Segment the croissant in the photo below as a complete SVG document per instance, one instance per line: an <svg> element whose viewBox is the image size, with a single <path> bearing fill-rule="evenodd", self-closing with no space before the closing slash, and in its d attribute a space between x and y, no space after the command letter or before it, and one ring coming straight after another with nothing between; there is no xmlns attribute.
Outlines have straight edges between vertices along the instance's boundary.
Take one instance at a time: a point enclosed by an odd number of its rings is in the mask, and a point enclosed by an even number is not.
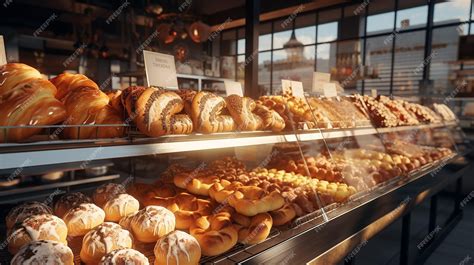
<svg viewBox="0 0 474 265"><path fill-rule="evenodd" d="M62 101L66 107L68 117L64 123L66 125L83 125L106 124L123 124L120 114L109 104L109 99L107 95L98 89L98 85L83 75L79 75L64 73L51 80L58 88L58 92L56 97ZM63 128L63 137L71 139L111 138L123 136L124 128L119 126L107 126L105 127L69 127Z"/></svg>
<svg viewBox="0 0 474 265"><path fill-rule="evenodd" d="M66 116L66 111L63 104L55 98L56 90L55 86L47 80L43 79L37 70L24 64L11 63L0 67L0 126L31 126L36 125L40 126L57 124L65 120ZM41 132L42 128L15 128L13 129L0 129L0 142L7 141L21 141Z"/></svg>
<svg viewBox="0 0 474 265"><path fill-rule="evenodd" d="M184 109L184 103L180 96L173 92L167 92L167 91L149 87L140 96L136 102L136 111L137 113L135 121L138 128L141 132L149 136L156 137L168 134L188 134L192 132L193 128L193 123L187 114L178 114Z"/></svg>
<svg viewBox="0 0 474 265"><path fill-rule="evenodd" d="M223 115L222 112L226 107L226 103L223 98L208 92L201 91L195 95L192 102L191 111L191 115L195 129L199 132L205 133L228 132L236 129L236 124L232 117L228 115Z"/></svg>

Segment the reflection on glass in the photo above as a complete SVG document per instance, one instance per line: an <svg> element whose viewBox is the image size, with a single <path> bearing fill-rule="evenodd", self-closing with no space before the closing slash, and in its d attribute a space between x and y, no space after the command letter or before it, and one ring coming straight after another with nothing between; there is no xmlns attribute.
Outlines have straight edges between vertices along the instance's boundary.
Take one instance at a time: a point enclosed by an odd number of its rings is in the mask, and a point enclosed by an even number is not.
<svg viewBox="0 0 474 265"><path fill-rule="evenodd" d="M243 82L245 78L245 55L239 55L237 58L238 67L237 70L237 81L241 81Z"/></svg>
<svg viewBox="0 0 474 265"><path fill-rule="evenodd" d="M388 12L386 13L379 14L375 15L372 15L367 17L367 33L380 33L384 32L391 31L393 30L393 26L395 13L393 12Z"/></svg>
<svg viewBox="0 0 474 265"><path fill-rule="evenodd" d="M259 53L258 62L258 69L259 67L258 76L258 83L260 95L264 95L270 92L271 84L271 74L270 70L271 64L271 52L261 52Z"/></svg>
<svg viewBox="0 0 474 265"><path fill-rule="evenodd" d="M469 18L470 0L456 0L454 1L448 1L440 3L435 3L434 16L434 23L447 23L465 21Z"/></svg>
<svg viewBox="0 0 474 265"><path fill-rule="evenodd" d="M263 35L259 36L259 51L271 50L271 34L265 34L267 35Z"/></svg>
<svg viewBox="0 0 474 265"><path fill-rule="evenodd" d="M330 69L331 74L331 78L340 82L342 87L346 89L351 89L355 88L356 82L361 75L361 69L360 65L362 64L361 49L363 46L363 40L359 41L348 41L338 42L337 44L336 67Z"/></svg>
<svg viewBox="0 0 474 265"><path fill-rule="evenodd" d="M321 44L317 46L317 50L316 69L319 73L320 72L330 73L330 69L335 67L336 65L336 45L335 43L331 43L329 44Z"/></svg>
<svg viewBox="0 0 474 265"><path fill-rule="evenodd" d="M237 48L238 55L239 54L245 54L245 39L239 39L237 45L238 50Z"/></svg>
<svg viewBox="0 0 474 265"><path fill-rule="evenodd" d="M286 31L274 33L273 40L273 48L275 49L279 49L283 48L283 45L290 39L292 31L290 30L288 30Z"/></svg>
<svg viewBox="0 0 474 265"><path fill-rule="evenodd" d="M423 6L412 8L402 10L398 11L397 16L397 20L396 25L397 29L415 28L425 26L426 24L428 12L428 6L426 5L424 6Z"/></svg>
<svg viewBox="0 0 474 265"><path fill-rule="evenodd" d="M338 35L338 22L333 22L329 23L318 25L318 43L332 41L337 39Z"/></svg>
<svg viewBox="0 0 474 265"><path fill-rule="evenodd" d="M312 44L316 43L315 42L316 27L314 26L309 26L311 27L306 27L297 29L295 30L296 38L305 45Z"/></svg>
<svg viewBox="0 0 474 265"><path fill-rule="evenodd" d="M422 78L423 73L424 55L425 31L414 31L416 32L398 34L395 49L394 74L393 79L393 94L396 96L413 96L418 94L419 82Z"/></svg>
<svg viewBox="0 0 474 265"><path fill-rule="evenodd" d="M367 39L365 60L366 66L364 70L370 77L367 78L365 82L365 91L369 91L372 89L377 89L378 94L388 95L390 88L391 62L392 57L391 53L392 49L391 50L392 45L387 42L387 39L390 39L390 35L386 35Z"/></svg>

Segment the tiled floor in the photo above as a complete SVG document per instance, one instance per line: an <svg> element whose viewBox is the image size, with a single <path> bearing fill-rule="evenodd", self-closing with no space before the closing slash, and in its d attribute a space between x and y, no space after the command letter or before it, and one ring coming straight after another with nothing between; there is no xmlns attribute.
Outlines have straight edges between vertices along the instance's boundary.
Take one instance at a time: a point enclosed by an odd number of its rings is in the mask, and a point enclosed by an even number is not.
<svg viewBox="0 0 474 265"><path fill-rule="evenodd" d="M430 265L460 264L467 265L474 265L474 199L464 207L464 216L460 223L456 226L444 241L428 259L425 264ZM399 264L399 258L401 230L401 219L390 226L375 237L369 240L367 245L363 247L356 257L356 264L394 265ZM426 201L412 213L411 236L410 244L415 247L424 239L428 232L429 201ZM447 197L441 196L438 202L438 224L440 224L442 230L442 224L451 212L453 208L453 203L451 199Z"/></svg>

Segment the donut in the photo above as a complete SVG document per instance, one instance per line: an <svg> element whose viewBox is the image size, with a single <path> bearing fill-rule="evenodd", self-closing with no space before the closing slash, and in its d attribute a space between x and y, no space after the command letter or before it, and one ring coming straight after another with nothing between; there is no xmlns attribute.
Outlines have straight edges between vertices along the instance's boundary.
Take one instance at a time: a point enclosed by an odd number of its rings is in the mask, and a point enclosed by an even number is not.
<svg viewBox="0 0 474 265"><path fill-rule="evenodd" d="M182 231L176 230L159 239L156 244L154 249L155 261L154 265L198 265L201 257L201 248L197 240L192 236Z"/></svg>

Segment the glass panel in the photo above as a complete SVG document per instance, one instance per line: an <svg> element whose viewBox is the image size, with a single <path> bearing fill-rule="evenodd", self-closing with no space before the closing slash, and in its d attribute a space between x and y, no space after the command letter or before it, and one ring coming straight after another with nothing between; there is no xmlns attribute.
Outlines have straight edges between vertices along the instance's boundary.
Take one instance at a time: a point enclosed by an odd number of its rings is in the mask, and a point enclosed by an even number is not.
<svg viewBox="0 0 474 265"><path fill-rule="evenodd" d="M265 95L270 92L271 82L271 75L270 71L271 67L271 52L261 52L259 53L258 62L258 83L259 95Z"/></svg>
<svg viewBox="0 0 474 265"><path fill-rule="evenodd" d="M237 57L238 66L237 73L237 81L239 81L244 82L245 76L245 55L240 55L238 56Z"/></svg>
<svg viewBox="0 0 474 265"><path fill-rule="evenodd" d="M295 34L298 41L302 42L304 45L313 44L315 43L316 37L315 39L316 31L316 26L311 26L309 27L299 28L295 30Z"/></svg>
<svg viewBox="0 0 474 265"><path fill-rule="evenodd" d="M425 31L416 31L414 32L398 34L395 49L395 57L393 83L393 94L396 96L414 96L418 94L419 82L422 78L423 73L424 55Z"/></svg>
<svg viewBox="0 0 474 265"><path fill-rule="evenodd" d="M391 63L391 50L392 45L387 45L387 40L390 35L386 36L382 36L367 39L366 54L366 66L364 70L366 77L365 87L365 91L369 91L372 89L377 89L378 94L387 95L389 94L390 85Z"/></svg>
<svg viewBox="0 0 474 265"><path fill-rule="evenodd" d="M434 15L434 20L435 24L451 23L456 22L462 22L466 21L469 17L470 1L468 0L457 0L453 1L449 1L437 3L435 4Z"/></svg>
<svg viewBox="0 0 474 265"><path fill-rule="evenodd" d="M291 30L287 30L282 32L274 33L273 40L273 49L279 49L283 48L283 45L288 42L291 36Z"/></svg>
<svg viewBox="0 0 474 265"><path fill-rule="evenodd" d="M387 13L383 13L381 14L368 16L367 27L367 34L375 34L393 31L393 26L395 13L393 12L389 12Z"/></svg>
<svg viewBox="0 0 474 265"><path fill-rule="evenodd" d="M470 35L474 35L474 23L471 23L470 28Z"/></svg>
<svg viewBox="0 0 474 265"><path fill-rule="evenodd" d="M317 50L316 69L318 72L322 72L329 73L335 69L336 65L336 56L337 44L335 43L329 43L327 44L321 44L317 46Z"/></svg>
<svg viewBox="0 0 474 265"><path fill-rule="evenodd" d="M272 46L271 45L271 34L265 34L267 35L263 35L259 36L259 51L261 51L270 50Z"/></svg>
<svg viewBox="0 0 474 265"><path fill-rule="evenodd" d="M318 32L317 36L318 43L332 41L337 39L338 35L338 22L333 22L329 23L318 25Z"/></svg>
<svg viewBox="0 0 474 265"><path fill-rule="evenodd" d="M361 51L363 46L363 40L359 41L350 41L338 42L337 45L336 68L331 70L331 78L340 82L341 86L348 92L347 90L355 89L356 82L360 77L362 68L360 66L362 63Z"/></svg>
<svg viewBox="0 0 474 265"><path fill-rule="evenodd" d="M224 55L235 55L236 49L236 44L237 44L235 40L235 30L231 30L229 31L225 31L222 33L221 50L221 56Z"/></svg>
<svg viewBox="0 0 474 265"><path fill-rule="evenodd" d="M237 49L238 54L245 54L245 39L239 39L237 43L238 51Z"/></svg>
<svg viewBox="0 0 474 265"><path fill-rule="evenodd" d="M397 20L396 25L397 29L417 28L426 26L427 17L428 13L428 6L420 6L422 7L417 7L398 11L397 16Z"/></svg>

